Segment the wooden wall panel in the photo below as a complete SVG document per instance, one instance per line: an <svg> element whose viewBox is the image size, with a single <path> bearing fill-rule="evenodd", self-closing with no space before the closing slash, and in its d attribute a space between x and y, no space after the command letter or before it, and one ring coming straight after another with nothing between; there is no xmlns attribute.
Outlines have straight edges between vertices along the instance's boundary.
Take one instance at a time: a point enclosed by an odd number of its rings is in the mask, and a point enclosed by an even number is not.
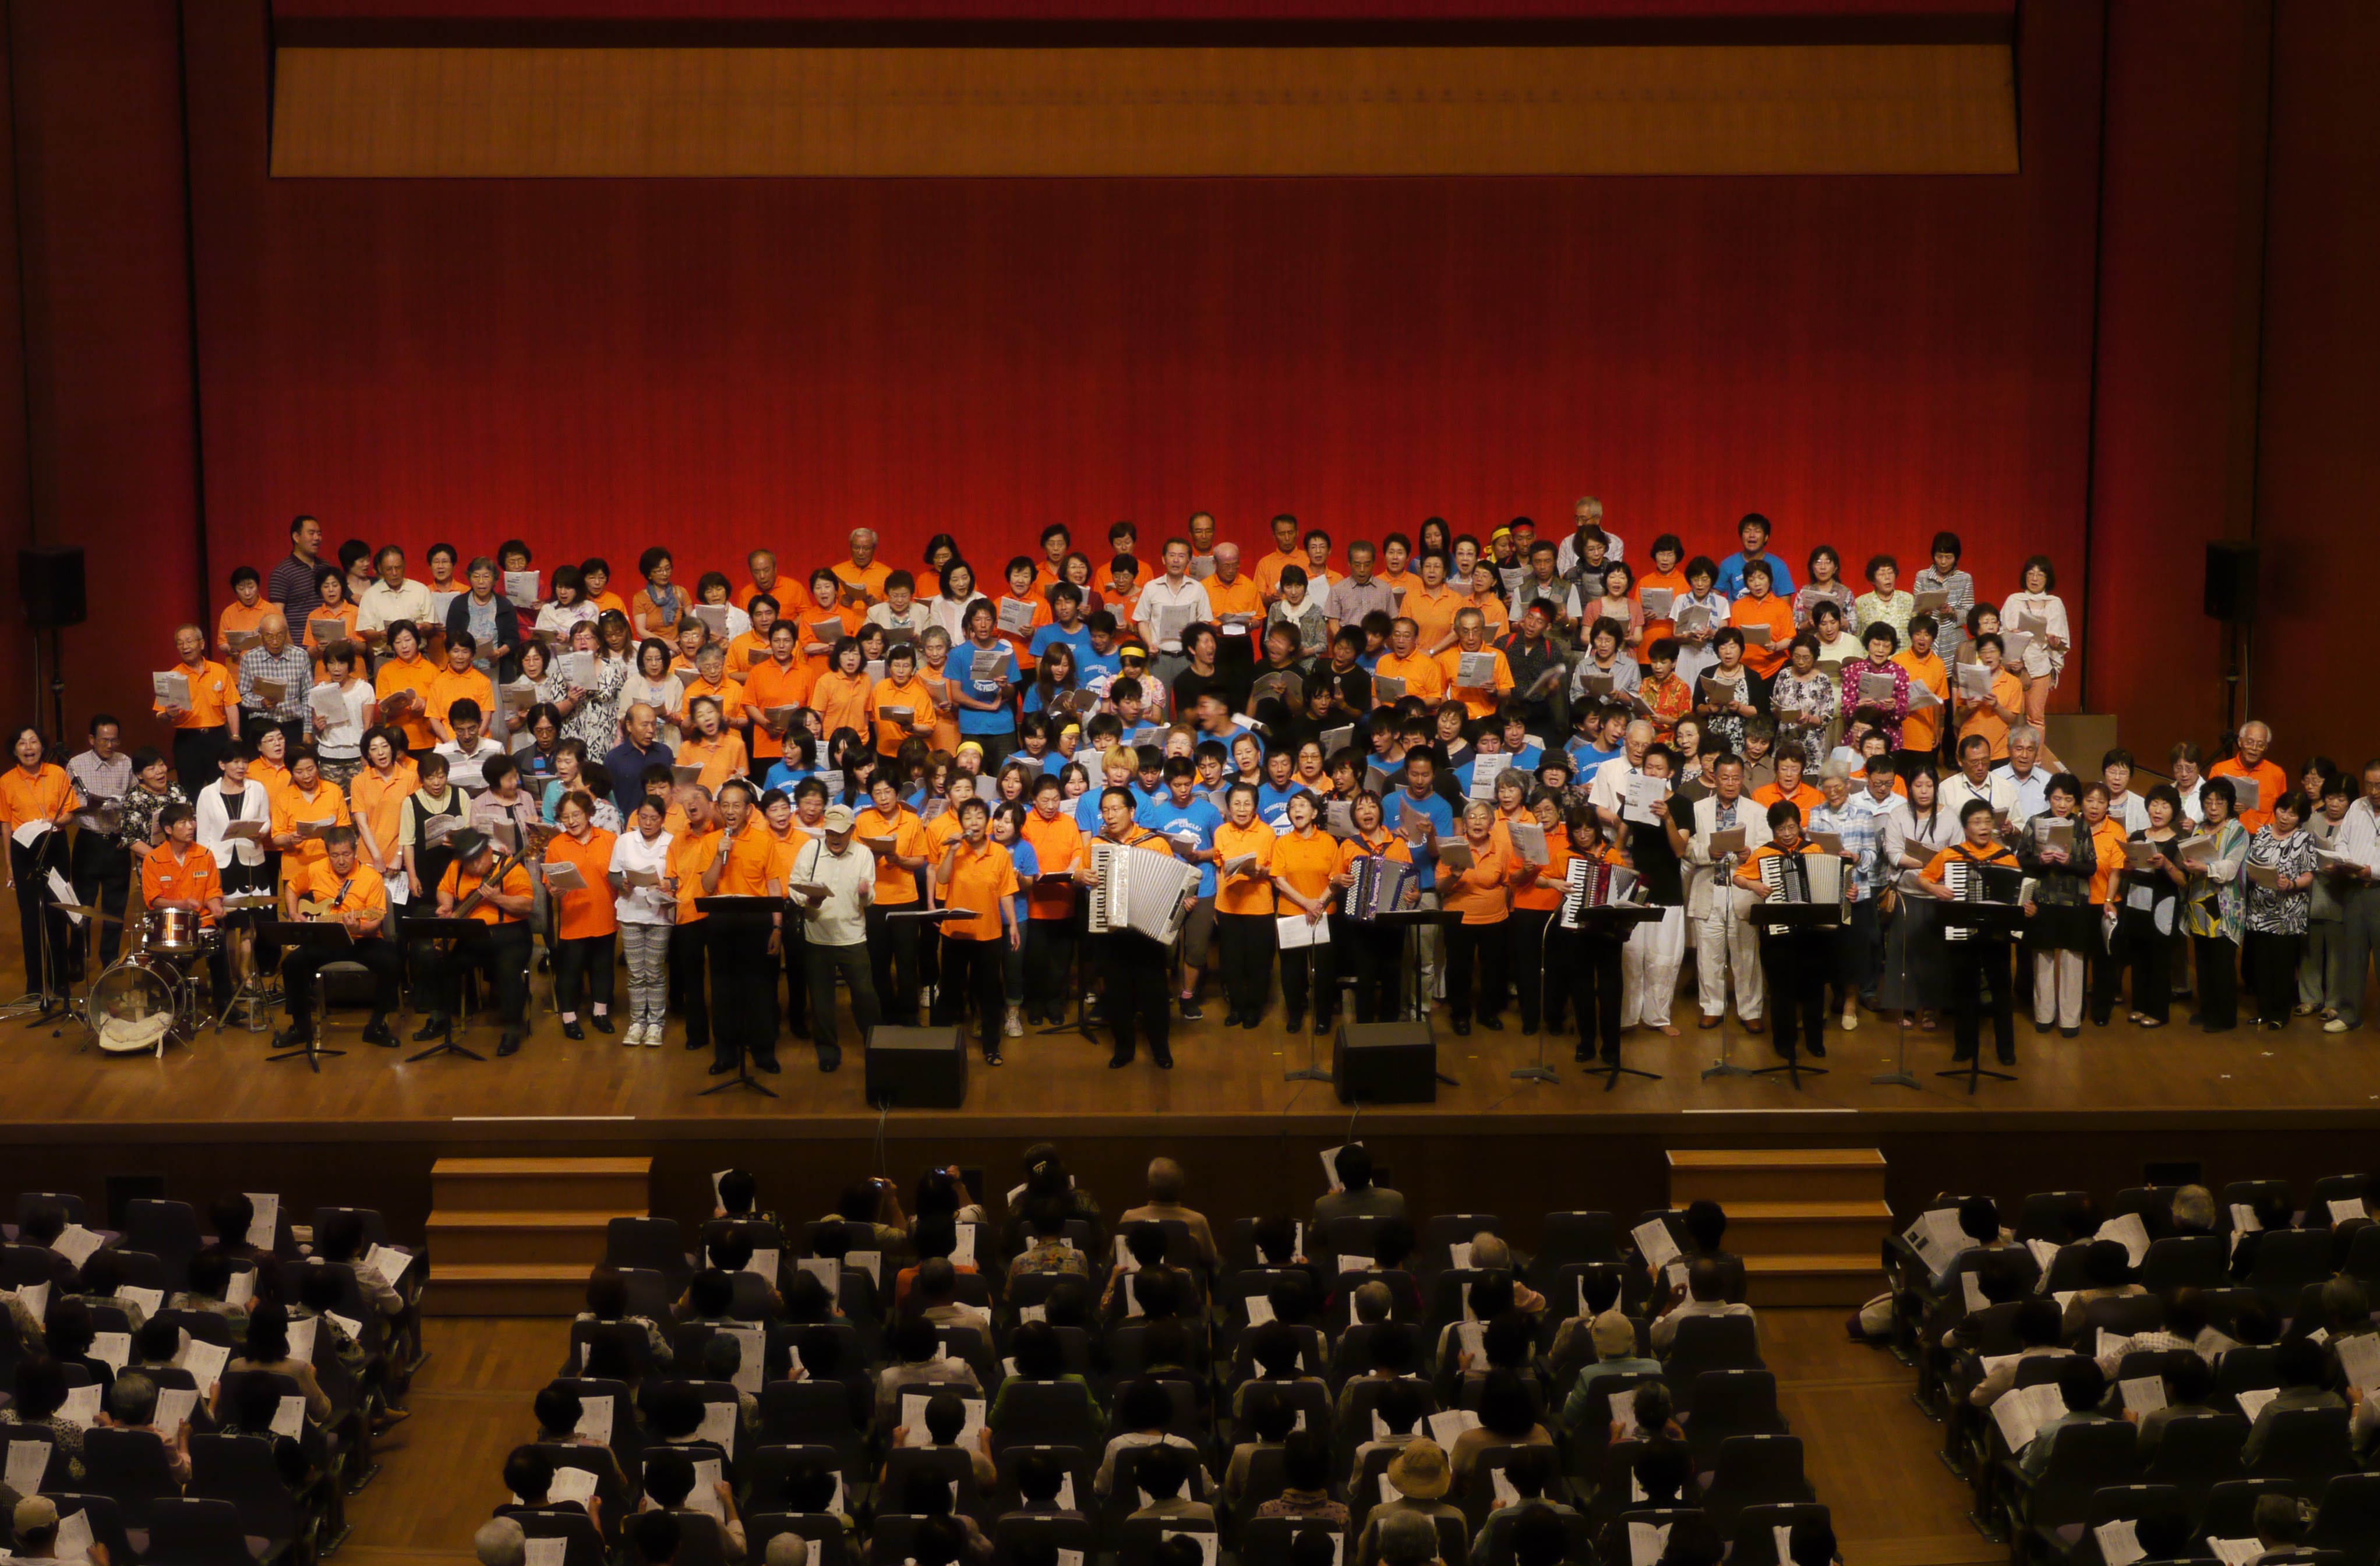
<svg viewBox="0 0 2380 1566"><path fill-rule="evenodd" d="M2018 152L2011 55L2004 44L1918 43L1676 47L950 48L281 48L277 53L273 172L282 176L966 176L1938 174L2015 173Z"/></svg>

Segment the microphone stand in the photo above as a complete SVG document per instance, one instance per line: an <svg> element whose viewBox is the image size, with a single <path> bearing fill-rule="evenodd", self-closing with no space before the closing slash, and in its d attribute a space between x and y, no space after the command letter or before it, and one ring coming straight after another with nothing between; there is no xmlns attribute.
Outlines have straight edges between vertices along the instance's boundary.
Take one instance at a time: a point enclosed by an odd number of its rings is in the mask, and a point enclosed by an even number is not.
<svg viewBox="0 0 2380 1566"><path fill-rule="evenodd" d="M1721 873L1716 894L1723 899L1721 919L1722 929L1721 965L1731 965L1727 948L1731 944L1731 935L1738 924L1730 874ZM1735 1064L1730 1059L1731 1038L1721 1014L1720 1053L1717 1061L1701 1073L1701 1080L1707 1081L1716 1077L1750 1076L1757 1074L1753 1069Z"/></svg>
<svg viewBox="0 0 2380 1566"><path fill-rule="evenodd" d="M1539 963L1536 976L1540 1014L1540 1022L1537 1031L1537 1057L1535 1063L1513 1069L1509 1074L1512 1079L1531 1081L1549 1085L1559 1084L1559 1074L1546 1061L1547 1024L1550 1008L1546 1003L1545 968L1551 931L1561 916L1558 906L1541 931Z"/></svg>

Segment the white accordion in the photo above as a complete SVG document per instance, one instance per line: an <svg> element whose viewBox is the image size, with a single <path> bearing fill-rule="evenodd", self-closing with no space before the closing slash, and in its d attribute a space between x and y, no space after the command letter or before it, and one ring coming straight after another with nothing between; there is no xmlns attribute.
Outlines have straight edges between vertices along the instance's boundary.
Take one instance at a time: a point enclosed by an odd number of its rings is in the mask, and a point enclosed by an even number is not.
<svg viewBox="0 0 2380 1566"><path fill-rule="evenodd" d="M1767 891L1764 901L1773 904L1841 904L1844 901L1844 874L1848 863L1837 855L1799 853L1769 856L1758 860L1761 878Z"/></svg>
<svg viewBox="0 0 2380 1566"><path fill-rule="evenodd" d="M1590 909L1633 904L1639 878L1630 868L1573 856L1570 863L1564 883L1564 895L1559 917L1561 929L1578 929L1584 915Z"/></svg>
<svg viewBox="0 0 2380 1566"><path fill-rule="evenodd" d="M2016 906L2031 899L2033 890L2031 880L2017 867L1996 864L1976 864L1953 854L1944 865L1944 884L1958 903ZM1946 921L1945 940L1960 942L1973 938L1975 929L1962 923Z"/></svg>
<svg viewBox="0 0 2380 1566"><path fill-rule="evenodd" d="M1198 867L1163 853L1098 839L1091 844L1091 864L1095 879L1087 901L1087 931L1095 934L1135 931L1165 946L1178 936L1185 913L1184 895L1199 880Z"/></svg>

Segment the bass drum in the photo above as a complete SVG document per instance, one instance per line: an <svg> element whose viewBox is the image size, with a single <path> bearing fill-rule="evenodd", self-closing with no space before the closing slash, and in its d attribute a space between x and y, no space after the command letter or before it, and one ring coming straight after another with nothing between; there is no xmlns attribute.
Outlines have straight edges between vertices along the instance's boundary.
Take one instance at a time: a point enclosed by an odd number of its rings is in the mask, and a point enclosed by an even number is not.
<svg viewBox="0 0 2380 1566"><path fill-rule="evenodd" d="M103 1053L151 1052L161 1056L169 1037L187 1041L193 1035L196 999L191 982L176 965L163 956L133 952L104 970L91 984L87 1000L90 1026Z"/></svg>

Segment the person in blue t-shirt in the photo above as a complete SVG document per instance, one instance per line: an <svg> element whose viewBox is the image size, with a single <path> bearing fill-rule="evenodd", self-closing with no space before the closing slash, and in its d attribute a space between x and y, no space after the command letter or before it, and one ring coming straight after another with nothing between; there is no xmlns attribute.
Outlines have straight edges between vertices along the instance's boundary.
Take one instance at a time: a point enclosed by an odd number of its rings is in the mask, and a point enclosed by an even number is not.
<svg viewBox="0 0 2380 1566"><path fill-rule="evenodd" d="M1063 643L1074 652L1077 672L1093 646L1090 632L1081 616L1082 593L1074 584L1061 581L1047 590L1053 622L1036 630L1027 647L1031 657L1038 662L1050 646Z"/></svg>
<svg viewBox="0 0 2380 1566"><path fill-rule="evenodd" d="M1791 598L1796 587L1787 562L1766 552L1772 531L1768 519L1757 512L1745 515L1739 523L1739 537L1742 547L1721 561L1717 587L1730 601L1744 594L1743 566L1754 558L1765 559L1771 567L1771 592L1776 596Z"/></svg>
<svg viewBox="0 0 2380 1566"><path fill-rule="evenodd" d="M1087 634L1087 646L1077 649L1079 680L1083 686L1104 696L1114 679L1122 674L1123 663L1118 646L1118 626L1113 613L1103 609L1089 615L1085 622Z"/></svg>
<svg viewBox="0 0 2380 1566"><path fill-rule="evenodd" d="M1267 755L1264 766L1264 778L1257 790L1258 817L1279 834L1293 831L1288 813L1288 801L1305 789L1294 778L1294 756L1285 747L1277 747Z"/></svg>
<svg viewBox="0 0 2380 1566"><path fill-rule="evenodd" d="M1175 757L1164 764L1164 794L1141 805L1135 812L1135 824L1167 838L1176 856L1199 866L1200 879L1196 899L1184 923L1183 934L1183 978L1179 1002L1184 1019L1196 1021L1204 1015L1196 999L1201 973L1206 965L1215 923L1216 865L1215 832L1226 818L1199 791L1198 767L1190 758Z"/></svg>
<svg viewBox="0 0 2380 1566"><path fill-rule="evenodd" d="M789 793L802 781L816 775L816 739L802 726L796 724L789 728L783 741L784 752L768 771L762 784L764 790L783 790Z"/></svg>
<svg viewBox="0 0 2380 1566"><path fill-rule="evenodd" d="M952 649L950 690L956 708L959 734L978 742L984 771L994 771L1014 747L1015 729L1014 696L1021 673L1013 647L997 636L997 612L990 600L981 599L969 605L965 622L968 638ZM998 661L985 661L985 674L978 674L978 660L987 654L998 654Z"/></svg>
<svg viewBox="0 0 2380 1566"><path fill-rule="evenodd" d="M1435 834L1427 843L1412 843L1410 851L1426 906L1437 907L1437 840L1454 836L1457 818L1453 807L1438 789L1439 755L1432 747L1419 746L1408 750L1403 759L1403 783L1383 797L1383 825L1410 838L1409 819L1426 817ZM1416 930L1422 995L1430 995L1440 968L1441 933L1436 926L1423 926Z"/></svg>

